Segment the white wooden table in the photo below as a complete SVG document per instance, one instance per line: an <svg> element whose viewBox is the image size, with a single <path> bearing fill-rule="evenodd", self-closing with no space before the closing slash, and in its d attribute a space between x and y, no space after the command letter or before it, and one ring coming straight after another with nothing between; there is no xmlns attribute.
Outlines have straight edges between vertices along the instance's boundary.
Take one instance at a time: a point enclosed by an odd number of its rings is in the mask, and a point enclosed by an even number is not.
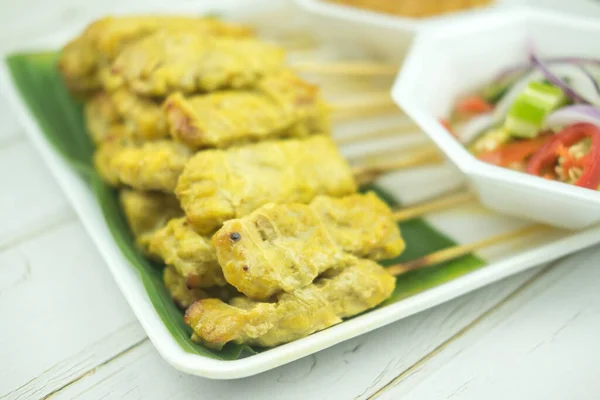
<svg viewBox="0 0 600 400"><path fill-rule="evenodd" d="M158 356L114 283L106 266L48 172L27 140L0 93L0 398L16 399L52 398L229 399L346 399L350 398L415 399L600 399L600 339L600 246L511 278L438 307L256 377L227 382L207 380L177 372ZM109 13L119 0L84 2L73 0L2 2L0 6L0 46L12 46L88 15L100 8Z"/></svg>

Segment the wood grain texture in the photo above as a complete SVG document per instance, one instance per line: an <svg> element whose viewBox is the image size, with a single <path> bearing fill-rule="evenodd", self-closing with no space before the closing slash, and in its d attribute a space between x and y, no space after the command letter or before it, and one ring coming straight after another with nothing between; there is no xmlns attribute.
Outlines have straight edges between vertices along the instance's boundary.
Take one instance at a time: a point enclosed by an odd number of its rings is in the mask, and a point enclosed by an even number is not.
<svg viewBox="0 0 600 400"><path fill-rule="evenodd" d="M150 343L145 343L111 362L56 394L57 398L74 398L93 399L105 397L152 398L261 399L267 397L275 399L324 399L367 398L400 373L408 368L491 307L539 272L535 270L524 273L389 326L361 336L292 363L254 377L226 382L209 380L191 376L175 371L161 359Z"/></svg>
<svg viewBox="0 0 600 400"><path fill-rule="evenodd" d="M34 150L27 141L20 141L9 146L0 149L0 186L1 190L0 201L0 250L17 243L35 232L40 232L69 220L73 222L75 218L65 198Z"/></svg>
<svg viewBox="0 0 600 400"><path fill-rule="evenodd" d="M112 279L107 268L78 222L71 222L15 246L0 254L0 318L3 322L0 337L0 397L29 399L41 397L63 386L124 349L146 337Z"/></svg>
<svg viewBox="0 0 600 400"><path fill-rule="evenodd" d="M508 398L547 399L600 399L600 382L597 378L598 362L600 358L600 343L597 336L600 331L600 269L598 265L600 249L596 247L569 258L555 265L527 289L512 298L467 332L449 343L437 354L399 378L383 390L377 398L386 399L427 399L431 398L456 399L504 399Z"/></svg>

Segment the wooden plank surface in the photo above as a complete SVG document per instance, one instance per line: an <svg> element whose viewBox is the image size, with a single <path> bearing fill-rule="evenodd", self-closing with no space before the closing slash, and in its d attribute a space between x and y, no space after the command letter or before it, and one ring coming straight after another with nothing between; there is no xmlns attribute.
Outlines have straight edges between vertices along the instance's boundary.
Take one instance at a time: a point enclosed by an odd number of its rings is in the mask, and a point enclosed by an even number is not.
<svg viewBox="0 0 600 400"><path fill-rule="evenodd" d="M17 245L0 254L0 315L3 322L0 334L0 396L25 399L38 398L56 390L121 351L146 337L113 281L98 253L77 221L71 221Z"/></svg>
<svg viewBox="0 0 600 400"><path fill-rule="evenodd" d="M64 196L44 167L42 162L30 144L24 140L19 140L11 144L0 148L0 210L0 250L10 247L34 232L40 232L70 220L75 220L74 215ZM8 125L12 124L10 118L6 118Z"/></svg>
<svg viewBox="0 0 600 400"><path fill-rule="evenodd" d="M254 377L225 382L204 379L187 375L174 370L162 360L150 343L144 343L96 370L91 374L60 391L56 397L60 399L80 398L95 399L107 397L141 399L156 398L249 399L262 399L268 397L274 399L327 399L366 398L433 350L514 291L534 278L541 271L535 270L516 276L433 309L340 344L292 363Z"/></svg>
<svg viewBox="0 0 600 400"><path fill-rule="evenodd" d="M600 248L594 248L567 259L549 269L526 290L519 292L462 335L455 338L434 354L402 374L394 381L382 389L377 397L383 399L495 399L600 399L600 381L597 377L600 355L600 343L598 339L600 330Z"/></svg>

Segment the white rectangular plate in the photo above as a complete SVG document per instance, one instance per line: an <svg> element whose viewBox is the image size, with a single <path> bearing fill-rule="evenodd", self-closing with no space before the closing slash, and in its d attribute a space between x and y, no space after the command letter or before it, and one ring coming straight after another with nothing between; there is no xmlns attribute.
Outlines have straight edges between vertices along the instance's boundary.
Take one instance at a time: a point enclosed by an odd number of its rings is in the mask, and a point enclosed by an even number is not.
<svg viewBox="0 0 600 400"><path fill-rule="evenodd" d="M406 299L375 310L303 339L245 358L233 361L222 361L187 353L177 344L154 309L135 269L130 266L112 239L99 207L89 188L53 149L47 141L12 83L7 67L4 63L0 69L0 83L26 129L27 134L70 201L89 234L101 253L121 290L155 347L168 362L180 371L215 379L231 379L253 375L279 366L437 305L521 271L568 254L600 241L600 226L577 233L551 232L528 239L526 243L522 243L500 246L477 255L488 261L489 265L455 280ZM476 205L472 205L437 214L426 220L461 244L521 226L523 222L506 218L489 212ZM380 183L406 203L413 203L461 185L463 179L449 165L426 167L398 173L385 177ZM59 48L76 30L44 38L43 42L30 47L38 50ZM420 132L404 134L396 140L381 141L379 147L389 147L393 141L398 147L425 140ZM182 12L199 13L208 9L227 12L235 2L216 2L203 2L202 10L167 10L171 13ZM355 145L342 149L348 157L369 149ZM247 1L243 4L255 11L267 1ZM272 15L286 11L271 7L274 2L268 2ZM336 130L336 135L350 134L342 130ZM280 19L289 25L288 17ZM296 10L294 15L301 18L300 12ZM322 26L313 26L316 31Z"/></svg>

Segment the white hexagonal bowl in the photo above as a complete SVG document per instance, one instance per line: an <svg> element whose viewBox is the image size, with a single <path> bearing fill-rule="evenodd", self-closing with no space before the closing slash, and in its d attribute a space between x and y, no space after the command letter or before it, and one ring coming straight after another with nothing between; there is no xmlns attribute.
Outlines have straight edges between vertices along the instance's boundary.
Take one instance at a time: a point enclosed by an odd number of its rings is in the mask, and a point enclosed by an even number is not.
<svg viewBox="0 0 600 400"><path fill-rule="evenodd" d="M437 122L448 115L457 96L474 89L488 81L504 68L527 61L526 47L531 43L541 57L580 56L600 58L600 20L573 16L528 8L516 8L503 10L456 24L446 24L418 35L413 44L392 90L394 100L430 137L446 155L465 175L485 206L498 212L570 229L580 229L600 222L600 192L548 180L484 163L474 157Z"/></svg>

